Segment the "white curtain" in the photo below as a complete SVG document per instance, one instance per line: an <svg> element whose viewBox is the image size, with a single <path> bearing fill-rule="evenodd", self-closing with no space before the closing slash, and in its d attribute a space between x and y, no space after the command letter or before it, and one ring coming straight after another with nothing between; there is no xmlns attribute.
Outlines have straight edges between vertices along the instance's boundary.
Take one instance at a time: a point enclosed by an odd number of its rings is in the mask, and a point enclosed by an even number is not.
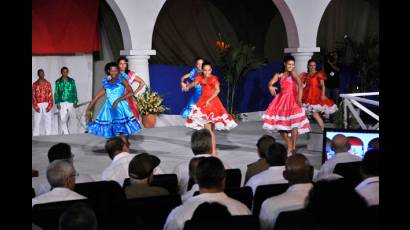
<svg viewBox="0 0 410 230"><path fill-rule="evenodd" d="M79 54L81 55L69 56L32 56L32 83L37 80L37 69L43 69L45 73L45 78L51 83L54 94L55 81L61 76L60 69L65 65L69 70L69 76L73 78L76 83L78 99L80 104L91 100L93 88L93 58L92 54ZM68 123L69 130L72 134L85 132L85 112L86 104L76 109L76 116L74 119L70 119ZM52 130L51 134L54 135L61 134L61 129L59 123L59 115L55 104L51 112L53 113L52 120ZM40 125L40 134L45 135L43 121ZM34 121L34 110L32 110L32 121Z"/></svg>

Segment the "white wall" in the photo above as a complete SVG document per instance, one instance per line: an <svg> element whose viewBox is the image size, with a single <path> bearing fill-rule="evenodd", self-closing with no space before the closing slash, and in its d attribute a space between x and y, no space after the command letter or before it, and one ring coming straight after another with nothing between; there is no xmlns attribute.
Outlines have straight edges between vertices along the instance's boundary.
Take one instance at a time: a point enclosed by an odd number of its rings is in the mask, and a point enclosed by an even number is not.
<svg viewBox="0 0 410 230"><path fill-rule="evenodd" d="M69 76L73 78L76 82L78 99L79 99L79 104L91 100L93 88L93 59L92 54L81 54L74 56L32 56L32 83L37 80L37 69L44 69L46 79L52 84L53 92L54 92L55 81L61 76L60 69L64 66L68 67L69 71ZM84 118L85 106L77 108L77 118L69 121L69 131L72 133L84 133ZM56 107L55 105L51 111L55 114L52 118L52 134L57 134L61 133L58 123L59 121ZM40 129L40 133L44 134L44 130ZM34 109L31 113L33 118Z"/></svg>

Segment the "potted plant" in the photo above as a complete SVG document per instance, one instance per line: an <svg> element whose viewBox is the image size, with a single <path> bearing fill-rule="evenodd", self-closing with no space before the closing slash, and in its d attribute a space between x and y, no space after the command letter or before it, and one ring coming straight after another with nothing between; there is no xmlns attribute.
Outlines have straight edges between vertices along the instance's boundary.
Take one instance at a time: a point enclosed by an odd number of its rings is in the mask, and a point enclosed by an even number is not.
<svg viewBox="0 0 410 230"><path fill-rule="evenodd" d="M167 110L168 108L163 105L163 99L158 93L151 90L150 88L146 87L144 93L137 97L136 98L136 103L141 115L144 128L151 128L155 127L157 116Z"/></svg>

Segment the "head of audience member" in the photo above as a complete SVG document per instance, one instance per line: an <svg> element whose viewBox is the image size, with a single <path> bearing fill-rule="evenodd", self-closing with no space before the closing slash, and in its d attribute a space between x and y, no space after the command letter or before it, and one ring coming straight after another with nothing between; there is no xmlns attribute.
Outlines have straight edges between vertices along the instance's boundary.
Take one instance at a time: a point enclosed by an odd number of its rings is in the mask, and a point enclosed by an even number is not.
<svg viewBox="0 0 410 230"><path fill-rule="evenodd" d="M232 216L226 206L221 204L217 202L204 202L196 208L192 216L191 220L208 220L208 221L224 219L228 218Z"/></svg>
<svg viewBox="0 0 410 230"><path fill-rule="evenodd" d="M263 135L263 136L259 138L256 145L257 147L257 151L260 158L266 158L266 155L268 151L270 146L276 142L275 138L270 135Z"/></svg>
<svg viewBox="0 0 410 230"><path fill-rule="evenodd" d="M365 179L371 177L378 177L379 175L379 162L380 156L379 149L371 149L373 150L368 150L365 154L363 159L361 162L361 173L363 178Z"/></svg>
<svg viewBox="0 0 410 230"><path fill-rule="evenodd" d="M189 176L190 180L192 180L196 185L197 181L195 177L196 172L198 164L199 164L199 162L205 158L207 157L195 157L191 159L189 163Z"/></svg>
<svg viewBox="0 0 410 230"><path fill-rule="evenodd" d="M59 220L59 230L97 230L97 218L93 210L86 206L85 204L81 203L76 203L65 211L60 217Z"/></svg>
<svg viewBox="0 0 410 230"><path fill-rule="evenodd" d="M153 172L156 167L160 164L160 160L157 156L151 155L147 153L142 153L132 157L134 158L130 161L128 170L131 184L145 184L149 185L152 182L153 178Z"/></svg>
<svg viewBox="0 0 410 230"><path fill-rule="evenodd" d="M59 143L54 145L49 149L48 153L48 157L49 163L53 162L55 160L60 160L64 159L72 161L74 156L74 154L72 154L70 145L69 145L66 143Z"/></svg>
<svg viewBox="0 0 410 230"><path fill-rule="evenodd" d="M52 188L63 187L72 190L74 189L75 185L76 172L73 165L71 161L67 160L54 160L54 161L50 163L47 169L47 174L46 172L47 179Z"/></svg>
<svg viewBox="0 0 410 230"><path fill-rule="evenodd" d="M45 74L43 69L38 69L37 74L40 79L44 79L45 78Z"/></svg>
<svg viewBox="0 0 410 230"><path fill-rule="evenodd" d="M343 179L336 180L319 180L310 191L306 203L306 208L313 216L321 229L357 229L358 224L362 223L364 214L366 213L367 207L366 201Z"/></svg>
<svg viewBox="0 0 410 230"><path fill-rule="evenodd" d="M268 164L272 167L273 166L284 166L286 161L287 156L286 149L283 144L277 143L273 143L269 148L266 154L266 160Z"/></svg>
<svg viewBox="0 0 410 230"><path fill-rule="evenodd" d="M120 153L125 152L129 153L129 143L127 139L121 136L116 136L118 137L114 137L106 141L105 148L106 151L111 159L112 159L117 155Z"/></svg>
<svg viewBox="0 0 410 230"><path fill-rule="evenodd" d="M221 160L215 157L206 157L199 162L196 170L195 177L200 189L200 193L214 193L223 192L225 188L225 180L226 174L224 166Z"/></svg>
<svg viewBox="0 0 410 230"><path fill-rule="evenodd" d="M202 130L197 130L192 134L191 139L191 148L194 155L207 154L211 154L212 150L212 137L210 131L206 129L200 129Z"/></svg>
<svg viewBox="0 0 410 230"><path fill-rule="evenodd" d="M63 77L68 77L69 70L67 70L69 69L65 66L60 69L62 70L60 70Z"/></svg>
<svg viewBox="0 0 410 230"><path fill-rule="evenodd" d="M290 185L297 184L307 183L311 183L313 178L313 168L310 164L308 160L304 155L298 153L291 156L286 160L285 169L283 173L284 178L288 181Z"/></svg>
<svg viewBox="0 0 410 230"><path fill-rule="evenodd" d="M340 134L336 134L332 139L331 144L331 148L336 154L338 153L347 152L350 150L351 146L349 142L348 143L348 138L344 135Z"/></svg>
<svg viewBox="0 0 410 230"><path fill-rule="evenodd" d="M379 149L379 138L376 138L372 139L370 142L369 140L368 146L368 150L377 149Z"/></svg>

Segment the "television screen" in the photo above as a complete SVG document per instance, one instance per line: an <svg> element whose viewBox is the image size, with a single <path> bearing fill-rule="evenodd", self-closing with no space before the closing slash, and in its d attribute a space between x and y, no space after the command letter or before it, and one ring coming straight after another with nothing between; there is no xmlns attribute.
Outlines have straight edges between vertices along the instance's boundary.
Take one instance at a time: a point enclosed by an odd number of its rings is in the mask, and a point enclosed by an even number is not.
<svg viewBox="0 0 410 230"><path fill-rule="evenodd" d="M323 151L322 163L327 160L331 159L335 154L335 152L331 150L330 145L331 140L335 135L340 134L345 135L349 140L350 145L351 143L351 148L349 152L362 158L363 158L365 153L369 148L369 142L375 139L379 139L379 130L359 130L337 129L325 128L323 135Z"/></svg>

